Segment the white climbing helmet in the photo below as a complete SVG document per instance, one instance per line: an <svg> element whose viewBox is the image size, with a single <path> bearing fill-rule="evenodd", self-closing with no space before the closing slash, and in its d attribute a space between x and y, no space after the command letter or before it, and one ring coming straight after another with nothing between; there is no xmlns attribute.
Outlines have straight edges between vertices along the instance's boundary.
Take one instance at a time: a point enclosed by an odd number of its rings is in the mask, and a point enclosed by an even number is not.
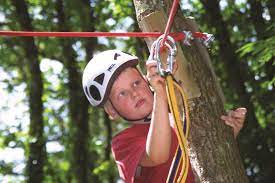
<svg viewBox="0 0 275 183"><path fill-rule="evenodd" d="M135 67L138 63L138 58L127 53L125 53L119 50L108 50L100 53L93 57L86 66L83 73L82 82L84 92L90 103L94 106L103 106L107 100L111 90L112 85L117 77L125 68L130 67Z"/></svg>

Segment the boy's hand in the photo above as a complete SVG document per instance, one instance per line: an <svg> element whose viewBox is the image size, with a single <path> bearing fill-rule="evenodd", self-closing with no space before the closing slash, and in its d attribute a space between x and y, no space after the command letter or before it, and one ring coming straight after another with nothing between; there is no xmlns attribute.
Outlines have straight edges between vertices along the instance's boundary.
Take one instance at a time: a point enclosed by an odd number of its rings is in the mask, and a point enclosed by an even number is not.
<svg viewBox="0 0 275 183"><path fill-rule="evenodd" d="M147 73L146 77L149 82L151 86L154 90L156 92L164 92L165 94L165 79L161 77L158 73L157 68L157 61L153 60L148 60L146 63Z"/></svg>
<svg viewBox="0 0 275 183"><path fill-rule="evenodd" d="M247 108L237 108L237 109L233 111L229 111L227 115L222 115L221 118L225 123L233 128L234 135L235 139L239 133L239 132L242 128L245 120L247 110L245 109Z"/></svg>

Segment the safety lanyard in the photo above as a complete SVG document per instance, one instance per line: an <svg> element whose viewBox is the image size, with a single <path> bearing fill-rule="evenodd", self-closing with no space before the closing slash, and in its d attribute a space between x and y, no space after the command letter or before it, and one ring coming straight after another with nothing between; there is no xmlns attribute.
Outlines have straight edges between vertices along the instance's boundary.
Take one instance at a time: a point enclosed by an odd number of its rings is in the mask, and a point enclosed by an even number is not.
<svg viewBox="0 0 275 183"><path fill-rule="evenodd" d="M164 34L162 35L152 44L150 52L149 60L157 60L157 65L158 71L161 76L165 78L166 82L166 88L169 105L170 110L174 118L175 122L175 129L177 137L179 144L176 152L173 159L166 182L171 183L178 182L183 183L186 181L189 167L189 160L187 138L189 133L190 123L189 117L188 113L187 100L186 96L184 92L177 82L173 79L173 66L175 58L177 51L176 44L174 40L171 36L167 36L167 40L163 43ZM162 48L168 48L169 52L167 59L167 67L164 69L161 61L160 54ZM181 119L177 100L175 88L179 91L183 101L183 119ZM180 174L176 181L177 174Z"/></svg>

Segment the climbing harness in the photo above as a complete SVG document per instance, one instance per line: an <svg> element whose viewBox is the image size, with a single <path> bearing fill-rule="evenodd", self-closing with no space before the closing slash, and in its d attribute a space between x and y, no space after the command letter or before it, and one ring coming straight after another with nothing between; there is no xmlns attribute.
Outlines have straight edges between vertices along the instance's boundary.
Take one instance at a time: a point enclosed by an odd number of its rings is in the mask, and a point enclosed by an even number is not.
<svg viewBox="0 0 275 183"><path fill-rule="evenodd" d="M187 138L189 133L190 123L188 112L187 101L187 97L182 89L173 77L173 67L177 50L176 46L176 42L174 40L171 36L167 36L167 40L163 44L164 48L167 48L169 51L166 64L167 64L165 69L162 64L160 54L162 49L161 45L165 35L161 35L151 46L149 60L153 60L157 61L157 67L159 75L165 78L166 82L167 94L169 105L170 110L174 118L175 122L175 129L179 144L170 169L166 182L171 183L175 182L175 179L180 170L180 173L177 182L185 182L187 177L189 166L189 160L187 144ZM176 96L176 92L175 88L180 92L183 102L183 119L180 118L181 114L180 113Z"/></svg>

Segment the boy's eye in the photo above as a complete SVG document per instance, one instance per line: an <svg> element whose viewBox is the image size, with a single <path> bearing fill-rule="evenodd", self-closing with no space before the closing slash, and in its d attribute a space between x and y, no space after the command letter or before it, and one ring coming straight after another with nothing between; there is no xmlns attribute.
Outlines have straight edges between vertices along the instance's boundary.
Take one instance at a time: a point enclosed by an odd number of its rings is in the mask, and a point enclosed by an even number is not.
<svg viewBox="0 0 275 183"><path fill-rule="evenodd" d="M127 92L126 91L122 91L120 92L119 93L119 97L122 97L127 96Z"/></svg>
<svg viewBox="0 0 275 183"><path fill-rule="evenodd" d="M136 80L138 81L135 81L133 85L136 86L138 86L139 85L141 81L140 80Z"/></svg>

